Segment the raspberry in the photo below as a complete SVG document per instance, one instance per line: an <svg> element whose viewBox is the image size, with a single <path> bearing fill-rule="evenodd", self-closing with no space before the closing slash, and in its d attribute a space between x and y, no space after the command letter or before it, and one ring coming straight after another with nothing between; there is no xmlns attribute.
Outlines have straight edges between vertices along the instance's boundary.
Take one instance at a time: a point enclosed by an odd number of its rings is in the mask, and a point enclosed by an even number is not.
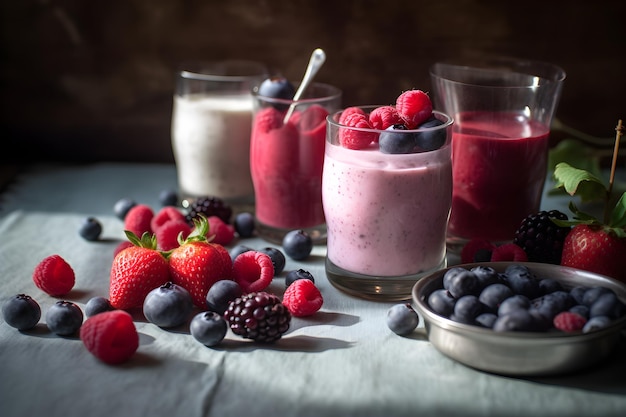
<svg viewBox="0 0 626 417"><path fill-rule="evenodd" d="M232 208L222 200L220 198L208 196L196 199L189 207L185 219L193 227L193 220L198 218L201 213L204 217L208 218L212 216L216 216L222 219L226 223L230 223L230 218L232 214Z"/></svg>
<svg viewBox="0 0 626 417"><path fill-rule="evenodd" d="M228 308L224 314L224 318L228 323L234 334L260 342L270 343L280 339L289 328L291 320L291 315L286 306L282 304L280 300L276 295L265 292L251 292L230 302Z"/></svg>
<svg viewBox="0 0 626 417"><path fill-rule="evenodd" d="M431 116L433 108L431 100L426 93L420 90L409 90L401 94L396 101L396 107L397 111L402 118L409 129L414 129L429 118Z"/></svg>
<svg viewBox="0 0 626 417"><path fill-rule="evenodd" d="M541 211L535 214L531 214L524 219L515 234L513 242L522 247L527 254L529 261L554 264L560 264L563 246L566 237L571 229L569 226L565 227L556 225L551 219L568 220L567 215L557 210Z"/></svg>
<svg viewBox="0 0 626 417"><path fill-rule="evenodd" d="M174 220L185 221L185 217L176 207L172 206L165 206L158 211L151 221L151 228L152 232L156 233L160 227L169 221Z"/></svg>
<svg viewBox="0 0 626 417"><path fill-rule="evenodd" d="M135 352L139 345L139 337L131 316L130 314L122 310L114 310L100 313L89 318L82 325L80 331L80 338L88 351L102 361L108 364L119 364L129 359Z"/></svg>
<svg viewBox="0 0 626 417"><path fill-rule="evenodd" d="M211 216L207 219L209 224L208 236L206 237L214 236L212 242L223 245L227 245L233 240L235 231L233 226L225 223L222 219L216 216Z"/></svg>
<svg viewBox="0 0 626 417"><path fill-rule="evenodd" d="M487 262L491 260L492 254L495 248L494 244L487 240L478 238L476 238L469 241L463 248L461 252L461 263Z"/></svg>
<svg viewBox="0 0 626 417"><path fill-rule="evenodd" d="M404 120L400 116L397 111L393 106L381 106L371 111L369 118L369 122L373 129L384 130L391 126L398 124L404 124Z"/></svg>
<svg viewBox="0 0 626 417"><path fill-rule="evenodd" d="M124 229L133 232L136 236L141 237L145 232L152 233L151 223L154 213L150 207L144 204L138 204L131 208L126 215L124 222Z"/></svg>
<svg viewBox="0 0 626 417"><path fill-rule="evenodd" d="M528 261L527 255L521 247L513 243L508 243L497 247L494 249L491 258L492 262L506 261L519 262L524 262Z"/></svg>
<svg viewBox="0 0 626 417"><path fill-rule="evenodd" d="M565 311L558 314L554 317L553 322L554 327L562 331L567 332L576 332L582 330L587 321L586 319L578 314L569 311Z"/></svg>
<svg viewBox="0 0 626 417"><path fill-rule="evenodd" d="M338 121L339 124L346 125L346 120L350 115L355 114L360 114L365 116L366 115L363 109L358 107L348 107L342 111Z"/></svg>
<svg viewBox="0 0 626 417"><path fill-rule="evenodd" d="M281 112L273 107L268 107L258 111L255 117L255 122L254 127L263 133L267 133L275 129L282 127L283 123L284 113Z"/></svg>
<svg viewBox="0 0 626 417"><path fill-rule="evenodd" d="M302 112L298 113L299 115L297 122L300 131L303 132L311 131L322 128L326 129L325 128L326 123L326 119L328 112L325 108L319 105L313 105L308 108Z"/></svg>
<svg viewBox="0 0 626 417"><path fill-rule="evenodd" d="M344 147L357 150L365 148L372 142L377 140L378 136L376 132L369 132L350 129L340 128L339 135L340 144ZM363 128L371 129L367 115L360 113L354 112L346 117L343 124L350 127Z"/></svg>
<svg viewBox="0 0 626 417"><path fill-rule="evenodd" d="M179 246L178 236L182 233L182 238L186 239L192 231L192 229L184 219L180 220L170 220L166 222L157 229L155 234L156 234L158 249L164 251L168 251Z"/></svg>
<svg viewBox="0 0 626 417"><path fill-rule="evenodd" d="M274 266L269 255L258 251L247 251L237 256L233 264L233 275L234 279L241 287L244 293L261 291L268 287L274 276Z"/></svg>
<svg viewBox="0 0 626 417"><path fill-rule="evenodd" d="M69 264L59 255L52 255L43 259L35 268L33 275L33 280L36 286L50 296L60 296L68 293L73 287L75 283L75 273Z"/></svg>
<svg viewBox="0 0 626 417"><path fill-rule="evenodd" d="M305 279L300 279L293 282L286 290L283 297L283 303L294 317L300 317L309 316L317 312L321 307L323 303L323 298L319 290L311 280Z"/></svg>

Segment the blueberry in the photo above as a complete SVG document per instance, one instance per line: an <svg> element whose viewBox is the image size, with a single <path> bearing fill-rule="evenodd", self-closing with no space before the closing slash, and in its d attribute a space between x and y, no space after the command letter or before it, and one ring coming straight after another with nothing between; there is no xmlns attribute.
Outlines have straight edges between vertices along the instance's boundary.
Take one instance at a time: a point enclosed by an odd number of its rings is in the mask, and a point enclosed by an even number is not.
<svg viewBox="0 0 626 417"><path fill-rule="evenodd" d="M532 331L536 329L535 320L528 310L522 309L515 309L503 315L499 315L493 326L493 331Z"/></svg>
<svg viewBox="0 0 626 417"><path fill-rule="evenodd" d="M475 322L482 326L486 328L493 328L493 326L498 317L496 314L492 313L481 313L476 317Z"/></svg>
<svg viewBox="0 0 626 417"><path fill-rule="evenodd" d="M98 240L103 230L102 225L96 218L92 217L87 217L81 225L79 229L79 235L83 238L88 241L94 241Z"/></svg>
<svg viewBox="0 0 626 417"><path fill-rule="evenodd" d="M588 289L584 294L582 302L583 304L591 307L594 302L603 295L612 291L608 289L609 288L598 286Z"/></svg>
<svg viewBox="0 0 626 417"><path fill-rule="evenodd" d="M283 249L287 255L294 260L304 260L309 256L313 248L313 241L309 234L302 230L292 230L285 235L282 242Z"/></svg>
<svg viewBox="0 0 626 417"><path fill-rule="evenodd" d="M236 215L233 223L235 230L241 238L245 238L252 237L254 233L255 227L255 220L254 215L248 212L241 212Z"/></svg>
<svg viewBox="0 0 626 417"><path fill-rule="evenodd" d="M454 275L450 280L448 290L453 297L457 299L465 295L476 295L480 292L479 282L476 274L468 270L464 270Z"/></svg>
<svg viewBox="0 0 626 417"><path fill-rule="evenodd" d="M81 328L84 317L82 311L78 305L72 302L59 300L49 308L46 314L46 322L49 329L54 333L61 336L69 336L74 334Z"/></svg>
<svg viewBox="0 0 626 417"><path fill-rule="evenodd" d="M11 326L21 331L34 328L38 323L41 317L41 310L39 304L30 296L23 294L19 294L5 301L2 307L2 312L5 322Z"/></svg>
<svg viewBox="0 0 626 417"><path fill-rule="evenodd" d="M507 267L504 275L507 285L512 289L514 293L524 295L530 298L534 298L540 294L538 279L525 267L515 265L515 268Z"/></svg>
<svg viewBox="0 0 626 417"><path fill-rule="evenodd" d="M585 324L582 330L583 333L588 333L592 331L600 330L609 326L613 322L610 318L606 316L596 316L589 319Z"/></svg>
<svg viewBox="0 0 626 417"><path fill-rule="evenodd" d="M221 315L227 310L229 303L243 294L241 286L237 282L226 279L224 280L220 280L214 283L210 288L207 294L206 299L208 309Z"/></svg>
<svg viewBox="0 0 626 417"><path fill-rule="evenodd" d="M501 283L496 283L489 285L482 290L479 296L479 301L485 305L493 312L497 312L500 305L504 300L514 295L512 290L506 285Z"/></svg>
<svg viewBox="0 0 626 417"><path fill-rule="evenodd" d="M573 306L567 311L580 315L586 319L589 319L590 310L589 307L582 304L577 304Z"/></svg>
<svg viewBox="0 0 626 417"><path fill-rule="evenodd" d="M280 275L284 269L286 263L286 259L284 254L278 249L273 247L266 247L258 250L258 251L267 254L270 258L274 267L274 276Z"/></svg>
<svg viewBox="0 0 626 417"><path fill-rule="evenodd" d="M546 294L558 291L563 291L563 287L557 280L550 278L545 278L540 280L539 280L538 284L540 293L542 294Z"/></svg>
<svg viewBox="0 0 626 417"><path fill-rule="evenodd" d="M253 249L245 245L235 245L229 252L232 261L234 261L236 257L242 253L253 250Z"/></svg>
<svg viewBox="0 0 626 417"><path fill-rule="evenodd" d="M500 280L499 274L495 270L494 268L488 266L484 266L479 266L473 267L470 271L474 273L478 279L480 287L483 289L492 284L498 283Z"/></svg>
<svg viewBox="0 0 626 417"><path fill-rule="evenodd" d="M91 298L87 303L85 307L85 316L90 317L96 315L100 313L113 310L113 308L110 303L110 301L106 298L101 296L97 296Z"/></svg>
<svg viewBox="0 0 626 417"><path fill-rule="evenodd" d="M625 308L624 304L619 300L613 291L609 291L599 296L589 308L589 317L606 316L612 319L616 319L620 317L624 314Z"/></svg>
<svg viewBox="0 0 626 417"><path fill-rule="evenodd" d="M144 300L143 307L143 313L147 320L156 325L163 328L175 327L181 325L187 320L193 309L193 304L191 295L185 288L171 282L168 282L150 291Z"/></svg>
<svg viewBox="0 0 626 417"><path fill-rule="evenodd" d="M224 338L226 334L228 326L224 318L219 313L209 311L199 313L192 318L190 325L190 333L197 341L207 346L214 346L220 343Z"/></svg>
<svg viewBox="0 0 626 417"><path fill-rule="evenodd" d="M430 294L428 298L428 304L431 309L438 314L448 318L453 312L456 300L447 290L443 289L437 289Z"/></svg>
<svg viewBox="0 0 626 417"><path fill-rule="evenodd" d="M447 290L449 289L449 286L451 281L454 276L460 273L467 271L465 268L459 267L452 267L445 272L442 280L443 288Z"/></svg>
<svg viewBox="0 0 626 417"><path fill-rule="evenodd" d="M450 317L451 320L462 323L469 324L475 324L475 318L480 314L484 312L484 308L482 304L475 295L464 295L456 301L453 314Z"/></svg>
<svg viewBox="0 0 626 417"><path fill-rule="evenodd" d="M257 94L264 97L281 99L286 100L292 100L295 94L295 88L291 82L285 78L280 76L273 76L263 81L257 89ZM288 104L272 104L276 109L283 110L288 108Z"/></svg>
<svg viewBox="0 0 626 417"><path fill-rule="evenodd" d="M137 202L129 198L122 198L116 202L113 208L114 213L119 219L124 220L126 216L130 209L137 205Z"/></svg>
<svg viewBox="0 0 626 417"><path fill-rule="evenodd" d="M587 287L581 286L576 286L569 290L571 296L576 302L578 304L583 304L584 295L588 289Z"/></svg>
<svg viewBox="0 0 626 417"><path fill-rule="evenodd" d="M445 144L447 137L447 133L446 129L435 129L416 133L414 138L416 146L423 151L432 151L440 148ZM434 128L443 125L444 123L432 115L428 120L423 123L418 127L419 129L428 128Z"/></svg>
<svg viewBox="0 0 626 417"><path fill-rule="evenodd" d="M529 298L523 295L516 294L502 301L498 309L498 316L502 316L507 314L514 310L526 310L530 308L531 302Z"/></svg>
<svg viewBox="0 0 626 417"><path fill-rule="evenodd" d="M547 319L551 321L558 313L565 311L572 307L575 303L575 300L570 296L569 292L563 291L557 291L550 293L531 300L531 307Z"/></svg>
<svg viewBox="0 0 626 417"><path fill-rule="evenodd" d="M160 192L159 197L159 201L162 206L177 206L178 204L178 195L176 191L171 189L165 189Z"/></svg>
<svg viewBox="0 0 626 417"><path fill-rule="evenodd" d="M379 151L386 154L407 154L415 152L415 134L412 132L402 132L408 129L402 124L396 124L391 126L390 126L384 131L380 133L379 140Z"/></svg>
<svg viewBox="0 0 626 417"><path fill-rule="evenodd" d="M416 311L412 308L411 304L408 303L404 304L396 304L388 309L386 318L387 326L395 333L399 335L407 335L413 331L419 324L419 317Z"/></svg>
<svg viewBox="0 0 626 417"><path fill-rule="evenodd" d="M313 281L311 282L315 282L313 275L308 271L302 269L299 269L290 271L286 274L285 281L285 287L289 287L293 282L299 279L307 279Z"/></svg>

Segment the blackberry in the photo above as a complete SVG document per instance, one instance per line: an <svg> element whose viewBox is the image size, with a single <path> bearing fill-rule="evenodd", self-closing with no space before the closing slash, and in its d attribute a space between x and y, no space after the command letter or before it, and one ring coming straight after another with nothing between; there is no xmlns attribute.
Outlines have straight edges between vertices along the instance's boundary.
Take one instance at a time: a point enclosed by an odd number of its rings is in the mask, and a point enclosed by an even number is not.
<svg viewBox="0 0 626 417"><path fill-rule="evenodd" d="M522 222L515 234L513 242L524 249L527 255L529 261L554 264L560 265L563 245L565 238L572 228L568 227L558 226L550 219L568 220L567 215L557 210L543 211L527 216Z"/></svg>
<svg viewBox="0 0 626 417"><path fill-rule="evenodd" d="M210 196L208 197L201 197L192 202L189 206L186 216L186 220L189 225L193 226L193 220L197 218L199 214L203 214L205 217L216 216L228 224L230 223L230 219L232 215L232 208L222 200L219 198Z"/></svg>
<svg viewBox="0 0 626 417"><path fill-rule="evenodd" d="M224 312L224 317L234 334L260 342L271 343L281 338L284 333L289 329L291 319L291 315L288 310L282 303L279 297L273 294L265 292L252 292L239 297L229 303L228 309Z"/></svg>

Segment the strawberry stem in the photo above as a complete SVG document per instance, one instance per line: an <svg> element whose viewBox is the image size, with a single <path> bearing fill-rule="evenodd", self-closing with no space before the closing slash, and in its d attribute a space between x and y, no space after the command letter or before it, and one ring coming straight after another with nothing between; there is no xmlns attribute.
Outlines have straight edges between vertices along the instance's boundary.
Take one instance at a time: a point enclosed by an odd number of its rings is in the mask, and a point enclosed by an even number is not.
<svg viewBox="0 0 626 417"><path fill-rule="evenodd" d="M609 184L607 189L606 200L607 204L605 204L604 213L604 223L607 225L610 219L611 210L609 206L614 181L618 155L619 149L620 140L624 130L621 119L619 119L616 128L615 127L616 133L614 147L611 166L611 170L609 180Z"/></svg>

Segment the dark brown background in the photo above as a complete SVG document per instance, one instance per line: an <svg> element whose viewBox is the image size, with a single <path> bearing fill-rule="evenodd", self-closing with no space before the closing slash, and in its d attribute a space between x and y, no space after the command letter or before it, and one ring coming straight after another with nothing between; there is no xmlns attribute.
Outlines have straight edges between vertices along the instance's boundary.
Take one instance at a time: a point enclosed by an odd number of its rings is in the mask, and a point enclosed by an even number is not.
<svg viewBox="0 0 626 417"><path fill-rule="evenodd" d="M563 67L568 74L557 117L572 127L597 136L611 137L618 118L626 118L625 104L626 1L620 0L605 1L395 0L260 0L18 0L1 2L2 36L0 43L2 106L0 129L2 140L1 161L13 163L36 160L173 162L170 143L170 118L175 68L182 60L240 58L260 60L292 79L300 79L313 48L323 47L329 58L316 79L339 86L344 92L343 105L392 103L401 91L410 88L430 89L428 67L436 61L453 57L499 54L552 62ZM8 147L18 147L18 152L10 152Z"/></svg>

